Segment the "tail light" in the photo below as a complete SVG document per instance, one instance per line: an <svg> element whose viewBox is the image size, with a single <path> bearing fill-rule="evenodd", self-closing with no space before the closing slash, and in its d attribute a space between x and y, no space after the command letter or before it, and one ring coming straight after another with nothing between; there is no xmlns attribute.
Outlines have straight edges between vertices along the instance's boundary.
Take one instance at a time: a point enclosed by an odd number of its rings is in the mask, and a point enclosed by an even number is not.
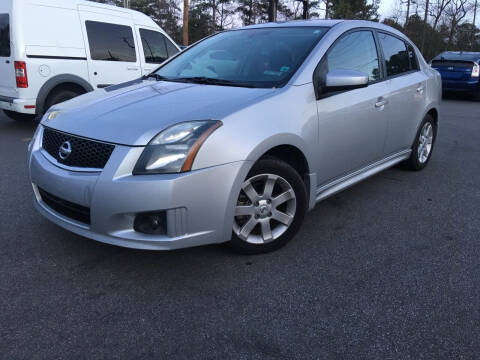
<svg viewBox="0 0 480 360"><path fill-rule="evenodd" d="M22 61L15 61L14 63L16 80L17 88L28 88L28 81L27 74L26 63Z"/></svg>
<svg viewBox="0 0 480 360"><path fill-rule="evenodd" d="M480 65L478 64L474 64L473 68L472 69L472 75L470 76L475 77L479 77L480 75Z"/></svg>

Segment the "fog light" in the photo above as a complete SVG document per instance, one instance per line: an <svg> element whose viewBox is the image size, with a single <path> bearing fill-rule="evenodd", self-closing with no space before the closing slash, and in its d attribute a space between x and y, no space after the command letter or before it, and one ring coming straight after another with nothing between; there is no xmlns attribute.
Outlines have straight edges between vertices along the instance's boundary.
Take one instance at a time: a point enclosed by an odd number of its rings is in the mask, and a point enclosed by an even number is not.
<svg viewBox="0 0 480 360"><path fill-rule="evenodd" d="M135 217L134 224L134 230L141 233L155 235L164 235L167 233L166 218L166 211L161 212L147 213L143 213L139 214Z"/></svg>

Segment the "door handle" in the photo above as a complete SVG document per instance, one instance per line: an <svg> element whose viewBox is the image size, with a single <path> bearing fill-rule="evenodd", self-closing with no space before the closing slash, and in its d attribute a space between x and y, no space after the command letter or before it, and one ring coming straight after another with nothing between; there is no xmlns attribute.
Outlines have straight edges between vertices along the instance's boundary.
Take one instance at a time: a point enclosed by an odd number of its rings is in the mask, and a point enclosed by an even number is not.
<svg viewBox="0 0 480 360"><path fill-rule="evenodd" d="M381 108L388 104L388 100L381 98L375 103L375 107L377 108Z"/></svg>
<svg viewBox="0 0 480 360"><path fill-rule="evenodd" d="M424 89L423 85L421 85L416 89L417 93L422 94L423 94L424 90Z"/></svg>
<svg viewBox="0 0 480 360"><path fill-rule="evenodd" d="M127 67L127 70L139 70L139 68L137 67Z"/></svg>

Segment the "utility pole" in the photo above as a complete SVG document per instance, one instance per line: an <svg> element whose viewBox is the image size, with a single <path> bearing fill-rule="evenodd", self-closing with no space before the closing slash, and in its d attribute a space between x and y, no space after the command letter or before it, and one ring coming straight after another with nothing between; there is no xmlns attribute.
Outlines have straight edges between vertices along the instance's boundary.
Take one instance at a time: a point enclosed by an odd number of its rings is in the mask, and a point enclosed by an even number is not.
<svg viewBox="0 0 480 360"><path fill-rule="evenodd" d="M269 0L268 19L269 22L276 22L277 20L277 0Z"/></svg>
<svg viewBox="0 0 480 360"><path fill-rule="evenodd" d="M308 19L309 15L309 0L304 0L302 1L303 7L303 11L302 18L306 20Z"/></svg>
<svg viewBox="0 0 480 360"><path fill-rule="evenodd" d="M473 26L475 30L476 22L476 18L477 10L478 0L475 0L474 8L473 21Z"/></svg>
<svg viewBox="0 0 480 360"><path fill-rule="evenodd" d="M425 9L424 19L423 30L422 40L421 47L421 51L423 54L425 44L426 32L426 31L428 24L428 16L429 4L429 0L426 0Z"/></svg>
<svg viewBox="0 0 480 360"><path fill-rule="evenodd" d="M188 27L189 15L189 0L184 0L183 22L183 44L184 46L188 46L189 44L189 31Z"/></svg>

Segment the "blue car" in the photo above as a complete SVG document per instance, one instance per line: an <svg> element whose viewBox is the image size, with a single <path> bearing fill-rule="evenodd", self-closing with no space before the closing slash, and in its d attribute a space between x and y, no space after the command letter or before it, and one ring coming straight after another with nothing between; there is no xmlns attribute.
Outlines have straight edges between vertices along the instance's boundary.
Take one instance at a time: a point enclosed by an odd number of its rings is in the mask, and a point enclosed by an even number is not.
<svg viewBox="0 0 480 360"><path fill-rule="evenodd" d="M476 98L480 98L480 52L444 52L432 59L431 66L433 68L440 72L442 79L443 91L449 91L464 92L472 95Z"/></svg>

